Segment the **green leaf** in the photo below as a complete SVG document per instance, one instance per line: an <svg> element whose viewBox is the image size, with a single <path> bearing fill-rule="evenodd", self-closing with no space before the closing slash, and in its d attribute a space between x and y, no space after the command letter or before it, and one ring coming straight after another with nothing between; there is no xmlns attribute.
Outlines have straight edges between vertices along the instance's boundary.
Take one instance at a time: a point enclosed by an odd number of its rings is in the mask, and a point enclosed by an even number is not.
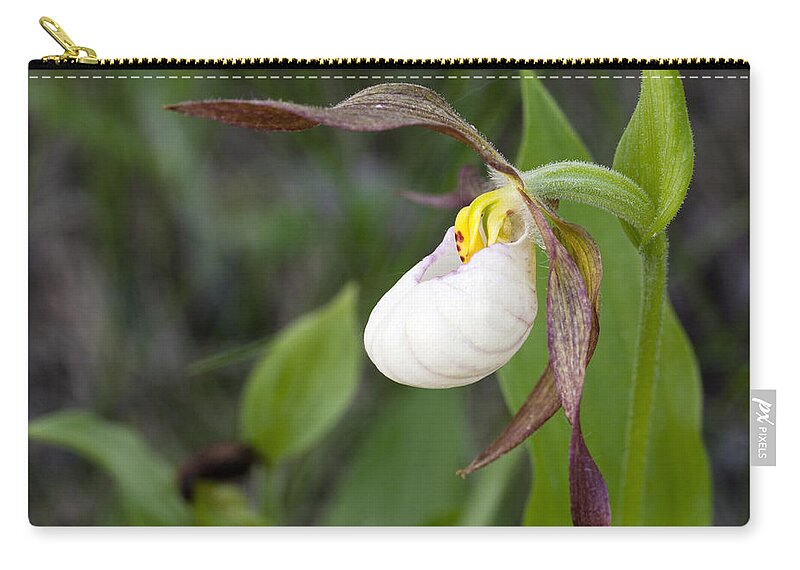
<svg viewBox="0 0 800 570"><path fill-rule="evenodd" d="M687 111L683 87L677 71L657 70L643 71L640 97L634 112L619 142L612 167L630 178L650 195L656 207L656 214L652 226L643 234L625 223L625 228L637 246L665 228L676 214L685 197L693 172L694 154L692 134Z"/></svg>
<svg viewBox="0 0 800 570"><path fill-rule="evenodd" d="M110 473L116 483L128 525L185 525L190 523L191 517L188 509L179 496L174 469L152 451L137 432L126 426L106 421L88 412L78 411L65 411L51 414L32 421L29 426L29 437L34 440L66 448L84 457Z"/></svg>
<svg viewBox="0 0 800 570"><path fill-rule="evenodd" d="M352 284L347 286L326 306L302 317L287 327L271 342L264 355L251 374L244 389L240 418L243 437L265 458L274 461L303 452L316 443L338 420L349 405L357 387L362 352L361 333L357 325L357 288Z"/></svg>
<svg viewBox="0 0 800 570"><path fill-rule="evenodd" d="M204 481L200 481L196 485L194 491L193 508L196 524L203 526L263 526L271 524L269 520L252 510L245 495L239 487L229 484L221 484Z"/></svg>
<svg viewBox="0 0 800 570"><path fill-rule="evenodd" d="M588 205L563 202L558 213L565 219L583 226L596 241L601 251L605 277L601 287L600 337L594 356L587 370L581 410L585 439L608 485L613 523L616 504L618 500L623 453L621 442L625 441L629 409L633 362L636 344L641 280L641 261L636 249L627 238L615 217ZM672 310L668 308L665 314L658 383L656 388L652 435L648 453L643 512L646 525L707 525L711 518L709 471L702 439L702 399L700 379L692 349ZM570 525L568 459L570 427L560 411L529 439L533 466L533 486L523 522L530 525ZM546 327L536 325L524 346L499 373L500 383L510 410L514 412L520 407L547 363ZM540 307L545 305L547 271L539 271L537 275ZM539 82L528 82L526 88L544 89ZM519 166L526 169L535 166L537 162L522 162ZM560 156L565 161L584 157Z"/></svg>
<svg viewBox="0 0 800 570"><path fill-rule="evenodd" d="M454 524L469 484L455 475L456 471L469 457L463 390L426 390L392 386L397 395L390 399L391 405L380 411L381 416L354 455L338 485L324 521L330 525L413 525Z"/></svg>
<svg viewBox="0 0 800 570"><path fill-rule="evenodd" d="M524 126L521 143L517 158L516 165L528 169L552 162L567 160L591 160L589 152L552 96L540 84L541 80L531 71L522 71L521 76L522 108Z"/></svg>
<svg viewBox="0 0 800 570"><path fill-rule="evenodd" d="M580 224L595 238L601 250L606 278L601 287L602 309L599 341L586 377L581 414L586 441L608 484L613 522L623 459L621 442L625 441L629 409L633 359L637 334L641 265L638 255L614 217L586 205L562 203L559 213L565 218ZM658 383L656 387L643 507L644 519L648 525L710 525L711 512L708 464L701 436L702 430L700 378L691 347L673 312L670 308L665 315ZM524 521L531 525L569 525L568 447L570 428L560 411L531 438L534 481ZM510 409L515 411L522 403L547 362L545 327L535 326L525 345L500 372L501 385ZM540 303L544 303L545 282L539 281Z"/></svg>

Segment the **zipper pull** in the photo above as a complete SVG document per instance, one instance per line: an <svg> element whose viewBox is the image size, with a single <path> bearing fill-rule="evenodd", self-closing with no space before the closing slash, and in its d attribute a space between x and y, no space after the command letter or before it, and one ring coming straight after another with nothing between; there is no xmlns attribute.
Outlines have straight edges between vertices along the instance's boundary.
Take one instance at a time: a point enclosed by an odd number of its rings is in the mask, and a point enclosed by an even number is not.
<svg viewBox="0 0 800 570"><path fill-rule="evenodd" d="M59 24L49 17L41 17L38 22L52 38L66 51L61 55L56 55L46 56L41 59L44 61L53 61L57 63L65 62L70 63L95 64L99 63L96 53L93 49L76 45ZM85 54L81 56L81 51Z"/></svg>

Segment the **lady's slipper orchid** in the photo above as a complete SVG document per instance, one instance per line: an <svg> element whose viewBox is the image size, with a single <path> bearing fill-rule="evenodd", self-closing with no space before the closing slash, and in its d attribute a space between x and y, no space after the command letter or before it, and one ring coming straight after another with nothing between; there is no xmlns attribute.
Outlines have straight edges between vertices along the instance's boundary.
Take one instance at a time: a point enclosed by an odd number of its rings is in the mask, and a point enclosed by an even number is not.
<svg viewBox="0 0 800 570"><path fill-rule="evenodd" d="M181 103L166 108L182 113L264 131L299 131L322 125L355 131L381 131L419 125L454 138L471 147L493 173L494 190L484 193L485 185L472 182L468 193L479 196L461 211L435 251L407 272L374 308L365 331L366 352L380 370L395 381L419 387L442 388L466 385L485 377L505 364L526 340L537 312L535 281L535 243L543 247L549 258L546 322L550 362L524 404L501 436L460 473L465 475L488 464L522 442L562 407L573 429L569 444L571 516L576 525L610 525L610 509L606 484L583 439L580 424L580 404L586 367L593 353L599 331L598 298L602 269L598 247L584 229L559 219L552 204L529 195L522 175L471 125L462 119L438 93L419 85L389 83L369 87L331 107L318 107L271 100L219 100ZM416 195L415 201L441 205L453 204L451 199L427 200Z"/></svg>
<svg viewBox="0 0 800 570"><path fill-rule="evenodd" d="M509 186L483 194L457 215L455 226L448 229L441 244L429 255L407 272L383 297L374 308L365 329L365 348L371 360L384 375L399 383L426 388L447 388L466 385L482 379L504 365L517 351L528 337L537 312L535 281L535 251L532 238L533 222L517 191Z"/></svg>

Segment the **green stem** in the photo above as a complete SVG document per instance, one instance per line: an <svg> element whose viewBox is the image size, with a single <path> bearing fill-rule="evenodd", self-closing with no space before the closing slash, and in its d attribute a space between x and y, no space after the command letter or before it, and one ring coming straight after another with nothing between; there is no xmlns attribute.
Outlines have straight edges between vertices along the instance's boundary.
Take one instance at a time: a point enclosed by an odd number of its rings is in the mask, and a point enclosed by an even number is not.
<svg viewBox="0 0 800 570"><path fill-rule="evenodd" d="M634 182L622 174L601 165L585 162L565 161L549 164L521 174L527 188L540 199L547 198L573 201L590 205L607 211L633 225L639 232L644 233L655 218L655 209L650 197L645 191Z"/></svg>
<svg viewBox="0 0 800 570"><path fill-rule="evenodd" d="M661 232L641 247L643 271L640 320L632 386L632 394L621 483L621 488L617 519L617 525L643 525L642 504L654 393L658 375L659 357L666 292L668 244L665 232Z"/></svg>

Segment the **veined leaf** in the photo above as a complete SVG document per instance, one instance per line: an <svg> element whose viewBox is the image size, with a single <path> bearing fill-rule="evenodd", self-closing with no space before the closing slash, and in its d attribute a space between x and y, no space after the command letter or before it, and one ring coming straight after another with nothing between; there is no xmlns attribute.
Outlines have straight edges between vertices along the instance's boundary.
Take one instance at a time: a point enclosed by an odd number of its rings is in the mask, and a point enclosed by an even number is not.
<svg viewBox="0 0 800 570"><path fill-rule="evenodd" d="M333 426L348 406L357 388L362 351L360 331L357 326L357 288L349 284L326 306L302 317L290 325L271 342L264 356L255 367L244 389L240 417L243 438L268 460L275 461L307 450Z"/></svg>
<svg viewBox="0 0 800 570"><path fill-rule="evenodd" d="M692 176L694 160L693 139L686 106L683 86L677 71L657 70L644 70L642 74L642 82L639 101L618 145L612 167L630 178L649 194L656 205L656 216L651 227L643 235L625 222L623 226L638 246L665 228L675 215L684 199Z"/></svg>
<svg viewBox="0 0 800 570"><path fill-rule="evenodd" d="M68 449L88 459L111 474L116 483L128 525L185 525L191 522L189 510L180 498L177 487L176 474L172 467L152 451L137 432L126 426L106 421L88 412L78 411L65 411L48 415L32 421L29 426L29 438Z"/></svg>

